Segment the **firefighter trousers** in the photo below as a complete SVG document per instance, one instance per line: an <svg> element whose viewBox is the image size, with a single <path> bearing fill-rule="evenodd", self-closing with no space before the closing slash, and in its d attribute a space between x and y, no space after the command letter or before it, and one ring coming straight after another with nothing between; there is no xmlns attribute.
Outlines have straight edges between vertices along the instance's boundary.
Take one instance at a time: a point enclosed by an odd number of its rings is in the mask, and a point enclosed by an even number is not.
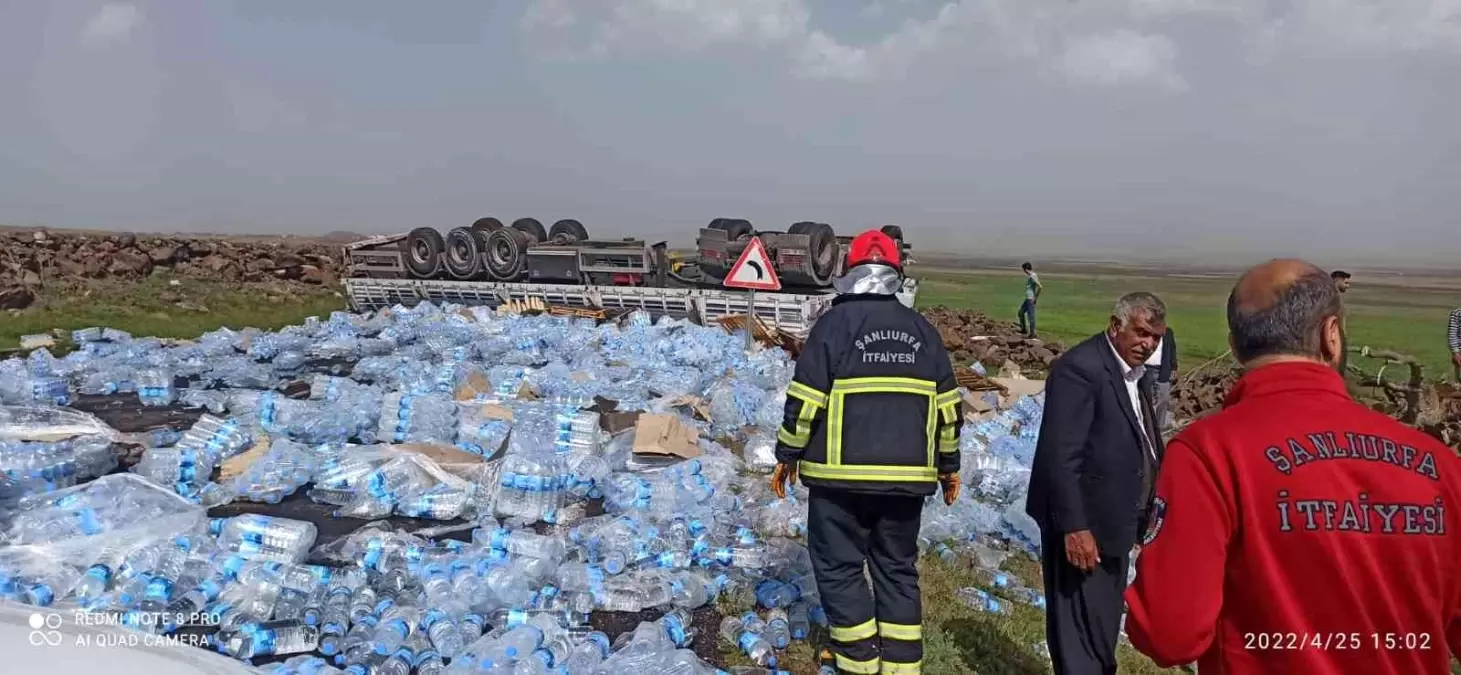
<svg viewBox="0 0 1461 675"><path fill-rule="evenodd" d="M828 622L835 665L840 673L920 673L922 657L921 604L917 563L917 541L923 497L870 495L814 487L810 492L807 529L808 546L821 600ZM871 579L871 594L864 572L865 565Z"/></svg>

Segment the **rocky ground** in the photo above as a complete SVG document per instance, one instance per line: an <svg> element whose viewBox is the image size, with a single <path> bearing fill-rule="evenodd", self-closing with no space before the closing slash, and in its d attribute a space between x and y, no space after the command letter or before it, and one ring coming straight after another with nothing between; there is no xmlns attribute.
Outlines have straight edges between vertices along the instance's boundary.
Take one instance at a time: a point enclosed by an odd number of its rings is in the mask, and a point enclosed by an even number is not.
<svg viewBox="0 0 1461 675"><path fill-rule="evenodd" d="M335 282L340 272L340 252L336 246L320 241L289 237L238 239L122 234L99 234L37 230L0 231L0 310L26 308L36 301L42 289L74 287L95 280L135 281L163 271L179 277L243 283L282 280L323 286Z"/></svg>
<svg viewBox="0 0 1461 675"><path fill-rule="evenodd" d="M956 366L966 366L977 360L992 374L1004 368L1007 361L1012 362L1028 377L1042 377L1052 363L1065 349L1064 345L1023 338L1012 322L995 320L976 311L935 307L922 312L940 332ZM1220 410L1228 392L1242 374L1230 358L1224 357L1197 366L1190 372L1180 373L1173 392L1175 416L1180 425ZM1461 388L1426 385L1436 390L1436 403L1428 405L1415 426L1451 447L1461 450ZM1383 400L1369 400L1360 397L1378 411L1399 416L1394 406Z"/></svg>
<svg viewBox="0 0 1461 675"><path fill-rule="evenodd" d="M965 366L977 360L993 375L1003 368L1006 361L1013 362L1027 376L1034 377L1048 370L1049 365L1065 350L1063 345L1023 337L1013 323L993 319L977 311L942 307L934 307L921 312L940 333L952 360L958 365Z"/></svg>

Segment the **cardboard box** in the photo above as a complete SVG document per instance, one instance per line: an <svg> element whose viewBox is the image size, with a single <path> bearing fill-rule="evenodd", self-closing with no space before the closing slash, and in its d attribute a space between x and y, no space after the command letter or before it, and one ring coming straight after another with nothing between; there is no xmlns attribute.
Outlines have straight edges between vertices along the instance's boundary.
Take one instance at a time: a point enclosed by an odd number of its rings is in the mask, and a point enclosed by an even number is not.
<svg viewBox="0 0 1461 675"><path fill-rule="evenodd" d="M441 444L413 443L390 446L396 450L415 453L430 459L443 466L455 464L479 464L485 462L488 458L450 446Z"/></svg>
<svg viewBox="0 0 1461 675"><path fill-rule="evenodd" d="M473 369L455 391L454 398L458 401L470 401L475 399L479 396L490 397L493 393L493 388L485 373L479 369Z"/></svg>
<svg viewBox="0 0 1461 675"><path fill-rule="evenodd" d="M253 463L267 454L272 444L268 435L260 434L254 445L249 449L224 461L218 471L219 476L218 483L230 480L245 473Z"/></svg>
<svg viewBox="0 0 1461 675"><path fill-rule="evenodd" d="M634 454L665 457L695 458L703 453L698 445L698 431L683 424L677 416L665 414L643 414L638 417L632 450Z"/></svg>

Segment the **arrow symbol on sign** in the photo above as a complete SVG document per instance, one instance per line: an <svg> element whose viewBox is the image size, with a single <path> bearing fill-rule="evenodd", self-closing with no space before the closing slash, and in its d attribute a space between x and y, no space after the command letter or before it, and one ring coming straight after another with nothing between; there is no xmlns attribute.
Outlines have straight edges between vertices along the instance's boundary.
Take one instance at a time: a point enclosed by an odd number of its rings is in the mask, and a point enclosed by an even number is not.
<svg viewBox="0 0 1461 675"><path fill-rule="evenodd" d="M760 264L757 261L751 260L746 261L746 265L755 270L757 275L757 279L760 280L765 278L765 273Z"/></svg>

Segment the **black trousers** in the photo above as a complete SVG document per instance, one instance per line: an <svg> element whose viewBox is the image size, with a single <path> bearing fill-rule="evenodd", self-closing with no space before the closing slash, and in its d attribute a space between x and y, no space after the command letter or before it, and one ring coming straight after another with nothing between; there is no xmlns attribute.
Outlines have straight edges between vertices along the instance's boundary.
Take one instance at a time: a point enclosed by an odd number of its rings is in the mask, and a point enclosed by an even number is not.
<svg viewBox="0 0 1461 675"><path fill-rule="evenodd" d="M1066 558L1063 533L1042 531L1042 562L1046 599L1047 638L1055 675L1112 675L1116 673L1116 646L1119 638L1130 555L1112 556L1102 552L1100 565L1088 573L1070 564Z"/></svg>
<svg viewBox="0 0 1461 675"><path fill-rule="evenodd" d="M808 519L808 546L819 591L831 633L833 654L839 673L920 673L922 655L920 590L916 564L918 556L917 538L924 499L920 497L880 496L813 488L810 492ZM864 572L865 564L872 582L871 593Z"/></svg>

